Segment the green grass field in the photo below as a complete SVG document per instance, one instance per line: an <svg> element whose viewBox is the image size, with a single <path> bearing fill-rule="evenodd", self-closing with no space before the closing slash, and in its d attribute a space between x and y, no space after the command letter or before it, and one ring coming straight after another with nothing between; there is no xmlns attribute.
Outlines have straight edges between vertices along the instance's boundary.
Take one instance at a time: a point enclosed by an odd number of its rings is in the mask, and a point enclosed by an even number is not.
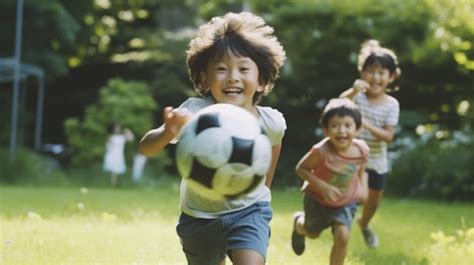
<svg viewBox="0 0 474 265"><path fill-rule="evenodd" d="M175 233L175 224L179 214L178 195L178 184L170 181L161 183L158 187L125 189L20 187L0 186L0 264L185 264L185 259L180 247L179 240ZM442 230L446 235L456 235L456 231L462 228L461 220L463 217L465 228L474 227L474 213L472 204L447 203L391 198L386 198L372 225L378 233L381 240L381 247L376 250L366 248L359 230L355 226L351 236L349 251L345 264L374 264L378 265L399 264L443 264L443 260L456 260L457 264L471 264L474 250L474 241L469 241L470 247L466 248L467 254L450 250L448 245L440 249L448 255L463 255L442 260L437 250L433 251L433 240L429 234ZM274 217L271 224L272 234L268 251L268 264L327 264L332 241L330 231L325 231L320 239L308 241L306 251L302 256L295 256L290 247L289 238L291 233L292 213L302 207L300 194L295 190L277 190L273 192Z"/></svg>

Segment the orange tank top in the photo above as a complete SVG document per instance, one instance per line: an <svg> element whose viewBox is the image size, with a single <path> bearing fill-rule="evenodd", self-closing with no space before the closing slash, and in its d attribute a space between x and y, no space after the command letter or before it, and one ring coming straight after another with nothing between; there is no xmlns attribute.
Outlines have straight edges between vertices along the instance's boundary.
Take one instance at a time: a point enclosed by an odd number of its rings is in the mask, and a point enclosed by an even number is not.
<svg viewBox="0 0 474 265"><path fill-rule="evenodd" d="M312 147L311 152L317 152L319 156L319 164L312 170L312 174L333 186L338 188L341 193L340 198L336 201L327 201L319 194L311 189L306 181L303 185L302 189L305 193L321 203L322 204L331 207L339 207L344 206L356 201L360 195L361 191L360 182L360 176L362 176L363 165L367 162L369 149L366 143L362 140L354 138L353 143L360 151L360 155L355 157L346 157L339 154L335 151L328 138L326 138Z"/></svg>

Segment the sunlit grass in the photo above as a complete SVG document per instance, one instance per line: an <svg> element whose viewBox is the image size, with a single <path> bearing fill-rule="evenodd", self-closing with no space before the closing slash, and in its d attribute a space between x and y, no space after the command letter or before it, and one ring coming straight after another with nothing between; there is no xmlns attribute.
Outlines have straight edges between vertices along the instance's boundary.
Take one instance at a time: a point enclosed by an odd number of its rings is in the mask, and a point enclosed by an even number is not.
<svg viewBox="0 0 474 265"><path fill-rule="evenodd" d="M68 188L0 187L0 264L185 264L185 259L175 232L175 226L179 213L179 200L177 183L171 181L153 188L110 189L80 188ZM433 242L430 233L443 230L446 234L455 234L461 225L460 218L464 217L466 227L474 227L474 213L471 205L465 204L443 203L389 198L384 200L381 208L373 223L373 227L378 233L382 243L380 249L372 250L365 247L358 228L354 227L351 237L347 264L434 264L427 255ZM292 213L302 207L300 194L295 190L274 191L273 196L274 217L271 224L272 230L267 264L328 264L329 253L332 242L330 231L325 231L319 239L307 241L307 248L302 256L295 256L290 247L289 238L291 233Z"/></svg>

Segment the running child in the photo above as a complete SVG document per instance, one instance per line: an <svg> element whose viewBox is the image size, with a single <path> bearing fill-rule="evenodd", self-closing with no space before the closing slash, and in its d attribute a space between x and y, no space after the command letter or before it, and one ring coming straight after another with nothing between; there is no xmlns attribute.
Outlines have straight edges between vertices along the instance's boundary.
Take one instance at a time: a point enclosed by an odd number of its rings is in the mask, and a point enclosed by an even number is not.
<svg viewBox="0 0 474 265"><path fill-rule="evenodd" d="M382 199L386 181L389 171L387 151L387 145L393 140L398 122L400 109L398 100L386 93L392 90L399 90L395 84L401 73L395 53L389 49L380 46L378 40L369 40L363 44L358 59L358 69L360 74L360 78L354 81L353 86L341 94L341 97L345 97L353 100L359 107L362 113L362 125L363 129L360 137L367 142L370 148L369 158L367 166L367 170L369 182L369 191L367 203L364 204L362 216L358 221L366 243L368 247L375 248L379 246L379 240L377 236L369 226L369 223L374 215Z"/></svg>
<svg viewBox="0 0 474 265"><path fill-rule="evenodd" d="M365 170L369 149L364 141L356 138L362 122L360 110L350 99L332 99L325 108L320 119L320 123L326 138L317 143L301 158L296 167L296 173L304 182L302 189L304 193L304 212L298 212L294 213L293 228L291 241L293 250L297 255L301 255L305 249L305 237L313 239L318 237L325 229L330 228L334 239L330 257L330 265L343 264L346 256L352 222L359 202L365 199L367 192L367 182Z"/></svg>
<svg viewBox="0 0 474 265"><path fill-rule="evenodd" d="M219 201L206 199L189 189L185 182L181 182L180 202L182 213L178 222L177 229L188 264L213 265L224 264L227 254L234 264L245 265L264 264L270 235L270 222L272 215L270 188L281 149L281 143L287 125L282 114L275 109L258 105L262 98L272 91L273 87L286 56L283 48L273 33L273 28L267 25L262 18L247 12L241 13L229 13L221 17L215 17L199 28L198 35L190 41L187 57L188 72L195 89L202 97L190 97L177 108L166 107L163 112L164 124L158 128L150 130L142 139L140 145L141 152L147 156L155 155L176 138L180 130L192 114L207 106L218 103L227 103L241 107L257 117L260 124L264 129L272 144L272 162L264 184L254 191L237 199Z"/></svg>
<svg viewBox="0 0 474 265"><path fill-rule="evenodd" d="M117 184L120 176L126 172L126 164L124 151L126 142L134 140L134 134L127 128L125 128L119 123L116 122L109 126L109 134L107 138L103 163L103 170L110 173L110 183L114 188Z"/></svg>

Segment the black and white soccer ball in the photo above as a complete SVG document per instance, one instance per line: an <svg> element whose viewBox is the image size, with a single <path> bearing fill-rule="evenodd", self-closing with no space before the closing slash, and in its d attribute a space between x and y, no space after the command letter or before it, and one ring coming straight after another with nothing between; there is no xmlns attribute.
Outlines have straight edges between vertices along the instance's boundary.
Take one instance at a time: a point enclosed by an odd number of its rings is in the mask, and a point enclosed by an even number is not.
<svg viewBox="0 0 474 265"><path fill-rule="evenodd" d="M254 190L263 184L271 163L271 144L255 117L243 108L229 104L214 104L197 112L185 126L182 130L176 151L176 160L178 171L190 189L204 197L217 200L237 198Z"/></svg>

